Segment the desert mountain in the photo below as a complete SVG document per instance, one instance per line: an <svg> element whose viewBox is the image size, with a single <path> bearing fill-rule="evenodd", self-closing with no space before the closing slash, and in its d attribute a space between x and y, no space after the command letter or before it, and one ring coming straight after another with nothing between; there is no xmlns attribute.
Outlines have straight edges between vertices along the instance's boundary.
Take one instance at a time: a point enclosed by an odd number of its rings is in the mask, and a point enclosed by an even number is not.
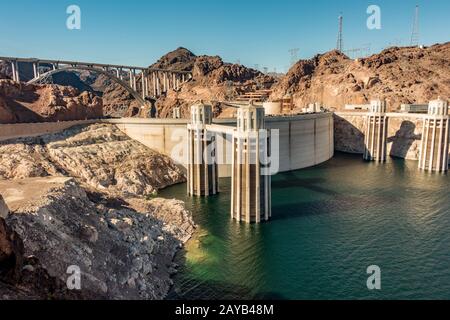
<svg viewBox="0 0 450 320"><path fill-rule="evenodd" d="M344 108L345 104L360 104L367 103L374 98L387 99L389 110L395 110L403 103L426 103L430 100L439 96L446 99L450 99L450 42L425 48L409 47L393 47L366 58L353 60L337 51L332 51L315 57L309 60L300 60L293 66L279 84L275 86L271 99L279 98L287 94L292 95L296 106L301 107L314 102L321 102L326 106L340 110Z"/></svg>

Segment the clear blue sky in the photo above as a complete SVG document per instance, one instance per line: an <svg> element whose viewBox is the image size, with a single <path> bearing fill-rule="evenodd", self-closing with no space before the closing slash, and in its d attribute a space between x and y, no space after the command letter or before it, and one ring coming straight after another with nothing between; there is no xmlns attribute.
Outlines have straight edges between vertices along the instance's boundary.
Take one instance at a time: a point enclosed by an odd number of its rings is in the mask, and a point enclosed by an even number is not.
<svg viewBox="0 0 450 320"><path fill-rule="evenodd" d="M370 43L373 52L377 52L391 44L409 45L415 5L420 4L420 25L421 43L428 45L433 43L450 41L450 28L449 24L450 0L335 0L278 0L274 1L198 0L168 0L160 1L128 0L124 1L114 0L0 0L1 11L0 26L0 55L68 59L121 64L148 65L154 62L163 54L180 46L185 47L198 54L221 55L225 61L241 63L252 67L256 64L283 72L290 63L289 48L300 48L298 58L308 58L318 53L328 51L336 46L338 16L341 11L344 16L344 45L346 49L360 47ZM66 7L73 3L81 8L82 18L81 30L67 30L66 25ZM382 30L369 30L366 26L367 15L366 10L370 4L380 5L382 15Z"/></svg>

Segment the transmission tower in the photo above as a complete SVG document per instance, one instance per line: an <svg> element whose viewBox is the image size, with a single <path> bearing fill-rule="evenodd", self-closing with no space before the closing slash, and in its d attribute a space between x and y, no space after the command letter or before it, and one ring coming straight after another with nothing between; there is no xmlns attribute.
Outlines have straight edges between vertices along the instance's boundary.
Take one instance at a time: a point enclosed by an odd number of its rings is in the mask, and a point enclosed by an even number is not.
<svg viewBox="0 0 450 320"><path fill-rule="evenodd" d="M338 18L339 22L338 33L337 43L337 47L336 47L338 51L342 52L343 50L343 15L341 14Z"/></svg>
<svg viewBox="0 0 450 320"><path fill-rule="evenodd" d="M295 49L290 49L289 52L291 56L291 66L293 66L298 60L298 56L299 48L293 48Z"/></svg>
<svg viewBox="0 0 450 320"><path fill-rule="evenodd" d="M414 18L413 22L413 26L411 38L411 46L419 46L419 7L420 6L416 5Z"/></svg>

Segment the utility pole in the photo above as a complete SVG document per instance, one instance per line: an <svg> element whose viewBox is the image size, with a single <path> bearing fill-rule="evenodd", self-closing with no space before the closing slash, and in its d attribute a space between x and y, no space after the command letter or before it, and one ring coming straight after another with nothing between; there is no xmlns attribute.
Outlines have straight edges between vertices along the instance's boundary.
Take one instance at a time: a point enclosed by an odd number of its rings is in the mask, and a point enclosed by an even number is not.
<svg viewBox="0 0 450 320"><path fill-rule="evenodd" d="M419 46L419 7L420 6L416 5L414 18L413 22L413 26L411 38L411 46Z"/></svg>
<svg viewBox="0 0 450 320"><path fill-rule="evenodd" d="M338 18L339 23L338 30L337 45L336 49L341 52L343 51L343 17L342 12Z"/></svg>
<svg viewBox="0 0 450 320"><path fill-rule="evenodd" d="M291 56L291 66L293 66L298 60L298 56L299 48L296 48L288 50Z"/></svg>

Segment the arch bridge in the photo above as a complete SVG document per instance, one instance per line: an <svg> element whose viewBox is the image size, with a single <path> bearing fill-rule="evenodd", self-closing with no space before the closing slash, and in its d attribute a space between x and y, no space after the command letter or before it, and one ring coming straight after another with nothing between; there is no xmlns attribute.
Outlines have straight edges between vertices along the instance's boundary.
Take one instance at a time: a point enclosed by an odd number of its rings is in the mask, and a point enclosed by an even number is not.
<svg viewBox="0 0 450 320"><path fill-rule="evenodd" d="M33 69L33 78L27 83L38 83L43 81L55 74L66 71L89 71L104 75L124 88L128 92L142 105L146 105L146 99L151 98L155 99L166 93L171 89L178 90L182 84L188 81L192 78L192 73L188 71L177 71L162 69L123 65L106 64L75 61L52 60L32 58L0 57L0 61L4 61L10 64L12 72L12 77L13 81L20 82L20 65L23 63L31 64Z"/></svg>

